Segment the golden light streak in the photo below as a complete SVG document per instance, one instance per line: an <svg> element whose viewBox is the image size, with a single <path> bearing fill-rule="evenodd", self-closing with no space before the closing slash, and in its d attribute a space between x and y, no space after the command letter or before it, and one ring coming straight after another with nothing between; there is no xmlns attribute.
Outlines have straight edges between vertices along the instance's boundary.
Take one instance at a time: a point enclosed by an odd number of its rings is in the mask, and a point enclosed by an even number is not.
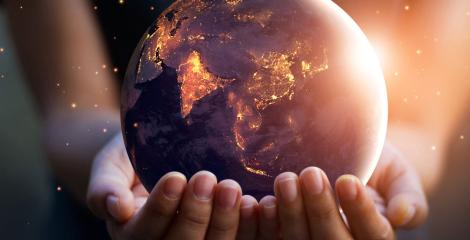
<svg viewBox="0 0 470 240"><path fill-rule="evenodd" d="M238 4L242 2L242 0L225 0L225 1L229 6L234 7L238 5Z"/></svg>
<svg viewBox="0 0 470 240"><path fill-rule="evenodd" d="M249 172L259 175L270 177L271 177L267 172L262 170L256 169L251 167L246 164L245 160L242 160L243 167Z"/></svg>

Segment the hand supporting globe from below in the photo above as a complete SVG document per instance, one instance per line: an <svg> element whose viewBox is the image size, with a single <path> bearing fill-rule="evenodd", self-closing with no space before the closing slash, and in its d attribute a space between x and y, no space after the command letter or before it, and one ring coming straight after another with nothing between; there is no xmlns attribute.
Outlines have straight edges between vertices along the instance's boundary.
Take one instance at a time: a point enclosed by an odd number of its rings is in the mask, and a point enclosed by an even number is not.
<svg viewBox="0 0 470 240"><path fill-rule="evenodd" d="M350 17L331 1L323 0L216 0L212 1L192 0L179 0L162 13L141 40L128 67L122 95L122 122L127 151L137 174L146 188L151 190L160 177L171 171L181 172L189 178L199 170L212 171L220 179L233 179L240 183L244 192L258 198L273 192L273 180L279 174L288 170L297 173L309 166L316 166L324 170L332 182L344 174L354 174L366 183L375 167L384 143L387 120L387 101L385 83L380 65L366 37Z"/></svg>

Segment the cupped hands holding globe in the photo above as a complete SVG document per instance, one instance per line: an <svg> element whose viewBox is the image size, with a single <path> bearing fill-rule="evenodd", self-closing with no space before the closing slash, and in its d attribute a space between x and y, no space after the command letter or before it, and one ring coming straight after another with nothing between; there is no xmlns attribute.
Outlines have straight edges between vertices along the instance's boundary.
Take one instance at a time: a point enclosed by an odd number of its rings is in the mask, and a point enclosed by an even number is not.
<svg viewBox="0 0 470 240"><path fill-rule="evenodd" d="M274 182L275 196L266 196L258 202L251 196L243 195L240 187L234 180L225 180L218 182L214 175L205 171L197 173L188 182L182 174L174 172L163 176L149 194L138 179L128 157L120 134L104 148L94 161L88 193L88 203L91 210L98 216L106 220L109 233L115 239L304 239L395 239L394 228L412 228L422 224L427 215L427 203L418 177L415 172L392 146L386 144L378 165L366 187L356 177L349 175L341 176L336 182L334 190L322 170L312 167L304 169L298 176L289 172L280 174ZM344 215L340 214L339 207L343 210ZM338 205L335 196L340 200Z"/></svg>
<svg viewBox="0 0 470 240"><path fill-rule="evenodd" d="M380 65L366 37L350 17L330 0L261 0L257 1L225 0L213 1L179 0L163 12L140 42L129 65L124 84L121 101L123 136L119 135L95 159L89 189L89 206L96 214L106 219L111 236L118 239L349 239L394 239L394 228L415 227L425 220L427 213L426 200L417 175L402 156L388 144L384 146L387 124L387 101L385 84Z"/></svg>

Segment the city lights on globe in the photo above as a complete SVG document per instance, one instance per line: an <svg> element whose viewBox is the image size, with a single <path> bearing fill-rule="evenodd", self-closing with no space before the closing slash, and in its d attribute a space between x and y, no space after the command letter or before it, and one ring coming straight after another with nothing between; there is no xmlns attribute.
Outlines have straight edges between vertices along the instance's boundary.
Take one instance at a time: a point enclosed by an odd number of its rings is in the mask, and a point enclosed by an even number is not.
<svg viewBox="0 0 470 240"><path fill-rule="evenodd" d="M241 185L244 193L260 197L272 193L274 177L287 170L297 173L310 166L316 166L324 170L332 182L342 174L355 174L365 183L370 177L376 165L384 143L387 120L387 100L385 83L380 65L366 37L350 17L330 0L181 0L175 2L159 16L140 42L128 67L122 95L122 124L127 151L137 174L147 190L151 190L160 177L171 171L181 172L189 178L199 170L212 171L220 179L234 179Z"/></svg>

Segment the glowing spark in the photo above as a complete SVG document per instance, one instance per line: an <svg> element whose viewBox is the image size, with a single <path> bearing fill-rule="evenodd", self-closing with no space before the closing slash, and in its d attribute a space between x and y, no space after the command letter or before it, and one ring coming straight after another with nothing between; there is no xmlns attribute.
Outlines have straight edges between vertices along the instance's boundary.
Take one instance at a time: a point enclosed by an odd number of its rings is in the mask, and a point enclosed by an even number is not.
<svg viewBox="0 0 470 240"><path fill-rule="evenodd" d="M417 55L421 55L422 54L422 50L421 49L417 49L416 52Z"/></svg>
<svg viewBox="0 0 470 240"><path fill-rule="evenodd" d="M397 77L399 76L399 72L394 72L394 76Z"/></svg>
<svg viewBox="0 0 470 240"><path fill-rule="evenodd" d="M103 69L106 69L107 67L108 66L104 64L100 67Z"/></svg>
<svg viewBox="0 0 470 240"><path fill-rule="evenodd" d="M117 73L118 72L118 68L115 68L114 67L113 72Z"/></svg>
<svg viewBox="0 0 470 240"><path fill-rule="evenodd" d="M431 150L434 151L436 150L436 146L432 145L434 146L431 146Z"/></svg>
<svg viewBox="0 0 470 240"><path fill-rule="evenodd" d="M121 6L122 5L126 2L123 0L118 0L118 2Z"/></svg>
<svg viewBox="0 0 470 240"><path fill-rule="evenodd" d="M133 125L134 128L138 128L139 126L139 125L136 121Z"/></svg>
<svg viewBox="0 0 470 240"><path fill-rule="evenodd" d="M56 192L61 192L62 190L61 186L59 186L61 185L57 186L56 190L58 191Z"/></svg>
<svg viewBox="0 0 470 240"><path fill-rule="evenodd" d="M107 133L108 129L107 128L103 128L102 132L103 130L103 133Z"/></svg>
<svg viewBox="0 0 470 240"><path fill-rule="evenodd" d="M100 106L98 104L94 104L94 108L98 108Z"/></svg>
<svg viewBox="0 0 470 240"><path fill-rule="evenodd" d="M0 48L0 53L2 53L6 50L4 48Z"/></svg>
<svg viewBox="0 0 470 240"><path fill-rule="evenodd" d="M95 5L93 8L95 11L98 10L98 6Z"/></svg>
<svg viewBox="0 0 470 240"><path fill-rule="evenodd" d="M410 6L409 5L405 5L404 8L405 11L409 11L410 10Z"/></svg>
<svg viewBox="0 0 470 240"><path fill-rule="evenodd" d="M460 140L464 140L465 136L464 135L460 135Z"/></svg>
<svg viewBox="0 0 470 240"><path fill-rule="evenodd" d="M75 103L71 103L71 105L70 105L72 109L74 109L78 107L79 106Z"/></svg>
<svg viewBox="0 0 470 240"><path fill-rule="evenodd" d="M153 11L155 10L155 7L154 6L150 6L150 10Z"/></svg>

